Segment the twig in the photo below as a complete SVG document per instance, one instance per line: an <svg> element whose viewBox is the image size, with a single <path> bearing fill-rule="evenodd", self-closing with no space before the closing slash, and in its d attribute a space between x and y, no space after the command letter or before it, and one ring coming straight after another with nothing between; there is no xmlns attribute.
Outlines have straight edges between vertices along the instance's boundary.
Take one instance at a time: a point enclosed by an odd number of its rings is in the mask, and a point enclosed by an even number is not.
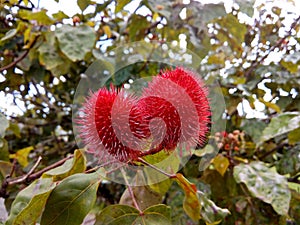
<svg viewBox="0 0 300 225"><path fill-rule="evenodd" d="M135 207L139 212L141 216L144 214L143 212L139 206L134 195L134 194L133 190L128 181L126 175L126 173L123 168L121 168L121 172L123 176L124 180L130 195L132 199L133 203Z"/></svg>
<svg viewBox="0 0 300 225"><path fill-rule="evenodd" d="M293 177L289 178L288 177L288 182L290 182L300 184L300 179L299 181L300 175L300 174L297 175Z"/></svg>
<svg viewBox="0 0 300 225"><path fill-rule="evenodd" d="M11 185L19 184L27 182L29 182L38 178L44 173L61 165L66 161L74 156L72 155L69 156L41 170L36 172L37 173L33 173L40 163L42 159L42 157L40 156L37 161L27 174L24 175L16 178L10 178L9 176L5 179L3 180L2 185L0 191L0 197L8 197L8 195L6 191L7 187Z"/></svg>
<svg viewBox="0 0 300 225"><path fill-rule="evenodd" d="M5 71L3 70L7 70L13 67L18 63L24 59L28 54L31 49L35 44L39 36L40 35L37 35L26 51L22 54L15 60L9 64L0 68L0 72Z"/></svg>
<svg viewBox="0 0 300 225"><path fill-rule="evenodd" d="M64 158L61 160L47 167L46 167L43 169L33 174L28 177L29 180L34 180L38 178L44 173L50 170L62 165L63 164L69 159L73 158L73 155L69 155L68 157Z"/></svg>
<svg viewBox="0 0 300 225"><path fill-rule="evenodd" d="M161 169L154 166L143 159L139 157L138 160L139 162L147 166L148 166L153 169L161 173L170 178L176 178L176 174L170 174L162 170Z"/></svg>
<svg viewBox="0 0 300 225"><path fill-rule="evenodd" d="M3 70L7 70L11 68L24 59L28 54L30 49L28 49L14 61L7 65L0 68L0 72L5 71Z"/></svg>
<svg viewBox="0 0 300 225"><path fill-rule="evenodd" d="M282 148L289 145L288 144L287 142L283 142L281 143L275 147L271 150L262 155L263 156L257 157L261 160L262 160L266 158L268 156L274 153Z"/></svg>

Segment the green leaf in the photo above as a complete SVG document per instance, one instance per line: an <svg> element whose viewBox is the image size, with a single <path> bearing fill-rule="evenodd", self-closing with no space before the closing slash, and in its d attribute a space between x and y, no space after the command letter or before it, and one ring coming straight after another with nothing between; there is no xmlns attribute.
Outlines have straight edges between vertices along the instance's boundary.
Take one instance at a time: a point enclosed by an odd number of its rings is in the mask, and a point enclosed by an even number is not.
<svg viewBox="0 0 300 225"><path fill-rule="evenodd" d="M124 7L126 5L132 1L130 0L118 0L116 4L115 11L115 13L117 13L121 11Z"/></svg>
<svg viewBox="0 0 300 225"><path fill-rule="evenodd" d="M57 13L52 14L52 17L58 21L62 21L63 19L67 19L70 17L67 15L62 11L58 11Z"/></svg>
<svg viewBox="0 0 300 225"><path fill-rule="evenodd" d="M149 5L152 11L156 12L164 16L168 20L169 20L172 14L171 15L172 7L172 2L170 1L152 0L148 0L147 2Z"/></svg>
<svg viewBox="0 0 300 225"><path fill-rule="evenodd" d="M211 154L215 152L213 151L215 151L213 146L209 144L207 144L204 148L200 149L196 149L193 153L195 155L199 157L202 157L208 154Z"/></svg>
<svg viewBox="0 0 300 225"><path fill-rule="evenodd" d="M259 98L259 101L263 103L267 108L270 108L274 110L275 112L280 113L281 113L281 109L280 108L277 104L270 102L265 101L263 98Z"/></svg>
<svg viewBox="0 0 300 225"><path fill-rule="evenodd" d="M214 202L207 198L205 194L203 192L199 191L198 192L199 200L200 200L202 207L201 212L201 216L205 221L207 225L210 224L219 224L223 218L224 219L229 213L230 215L230 211L228 209L224 209L217 206L216 205Z"/></svg>
<svg viewBox="0 0 300 225"><path fill-rule="evenodd" d="M227 41L232 49L237 52L241 53L243 49L242 50L241 45L244 40L245 35L247 31L247 28L245 24L240 23L238 19L234 15L230 14L227 14L227 15L216 21L220 26L220 32L218 32L217 37L221 42Z"/></svg>
<svg viewBox="0 0 300 225"><path fill-rule="evenodd" d="M186 6L187 10L188 17L192 17L195 18L195 24L205 24L219 17L225 16L226 14L225 8L223 3L217 4L203 4L199 2L195 1L192 1L191 3Z"/></svg>
<svg viewBox="0 0 300 225"><path fill-rule="evenodd" d="M149 26L149 21L147 21L146 17L139 15L134 14L134 15L131 16L131 21L129 28L129 36L131 41L139 40L144 36L145 32L145 31Z"/></svg>
<svg viewBox="0 0 300 225"><path fill-rule="evenodd" d="M8 129L12 131L16 136L16 137L21 138L21 134L20 129L17 123L14 123L10 122Z"/></svg>
<svg viewBox="0 0 300 225"><path fill-rule="evenodd" d="M146 183L145 179L142 172L138 171L135 177L131 187L136 201L138 204L141 210L143 210L153 205L159 204L162 202L164 193L159 193L152 190L148 185L141 186L138 184L145 183ZM123 205L127 205L134 206L134 204L131 196L129 192L128 188L127 188L122 195L119 203Z"/></svg>
<svg viewBox="0 0 300 225"><path fill-rule="evenodd" d="M59 46L62 51L67 57L73 61L83 60L86 54L87 53L91 51L94 45L96 38L95 32L91 27L84 25L79 26L75 27L68 25L64 25L60 28L58 28L55 32L55 36L57 37L59 44Z"/></svg>
<svg viewBox="0 0 300 225"><path fill-rule="evenodd" d="M8 216L8 215L5 204L4 205L5 199L1 197L0 200L0 224L3 224L6 220Z"/></svg>
<svg viewBox="0 0 300 225"><path fill-rule="evenodd" d="M1 113L0 114L0 137L4 137L5 136L5 132L8 127L9 127L9 123L5 116Z"/></svg>
<svg viewBox="0 0 300 225"><path fill-rule="evenodd" d="M30 146L19 150L14 154L10 154L9 157L15 159L17 159L18 163L23 167L26 167L28 164L28 157L29 153L35 148L32 146Z"/></svg>
<svg viewBox="0 0 300 225"><path fill-rule="evenodd" d="M16 35L18 31L16 30L18 29L11 29L4 35L6 36L2 37L0 41L2 42L10 39Z"/></svg>
<svg viewBox="0 0 300 225"><path fill-rule="evenodd" d="M59 66L65 64L65 60L63 59L59 53L59 50L55 39L55 35L54 32L49 32L45 34L45 37L46 41L42 43L40 47L38 48L39 56L39 60L41 65L44 65L47 70L53 70Z"/></svg>
<svg viewBox="0 0 300 225"><path fill-rule="evenodd" d="M185 196L183 204L183 207L186 213L189 217L195 221L198 221L201 217L200 215L201 205L197 196L197 189L195 185L195 184L189 182L182 174L178 173L177 172L175 180L183 190L185 192Z"/></svg>
<svg viewBox="0 0 300 225"><path fill-rule="evenodd" d="M281 60L280 64L284 67L291 73L297 73L298 69L298 65L294 63L289 61Z"/></svg>
<svg viewBox="0 0 300 225"><path fill-rule="evenodd" d="M202 7L201 13L198 12L194 12L196 13L196 15L200 16L200 13L201 15L201 20L205 23L209 22L216 18L221 17L226 15L226 13L225 8L223 3L219 3L221 4L204 4Z"/></svg>
<svg viewBox="0 0 300 225"><path fill-rule="evenodd" d="M255 0L236 0L233 2L235 2L239 5L240 9L241 12L245 13L250 17L252 17L254 12L254 6Z"/></svg>
<svg viewBox="0 0 300 225"><path fill-rule="evenodd" d="M283 113L276 117L272 118L270 124L264 129L258 145L260 145L264 142L270 139L289 132L294 130L300 128L300 114L297 112L285 112L287 113Z"/></svg>
<svg viewBox="0 0 300 225"><path fill-rule="evenodd" d="M39 24L46 25L51 25L55 22L47 15L47 10L44 9L37 12L33 12L28 10L19 10L19 15L22 19L29 20L34 20L38 22Z"/></svg>
<svg viewBox="0 0 300 225"><path fill-rule="evenodd" d="M293 145L300 141L299 136L300 138L300 128L296 129L288 133L288 140L289 144Z"/></svg>
<svg viewBox="0 0 300 225"><path fill-rule="evenodd" d="M283 175L290 174L291 176L295 176L296 174L300 172L300 145L296 145L296 146L290 149L286 150L279 161L276 162L276 168L279 173ZM299 140L299 135L298 138Z"/></svg>
<svg viewBox="0 0 300 225"><path fill-rule="evenodd" d="M278 214L283 215L287 215L289 209L289 205L291 197L291 193L288 187L288 183L285 177L280 175L275 171L269 168L262 162L253 162L249 164L241 164L234 167L234 176L235 180L239 183L244 183L247 187L250 192L253 196L258 198L267 203L271 204L273 208Z"/></svg>
<svg viewBox="0 0 300 225"><path fill-rule="evenodd" d="M0 160L0 185L2 181L2 180L7 177L10 173L12 169L13 165L9 162Z"/></svg>
<svg viewBox="0 0 300 225"><path fill-rule="evenodd" d="M9 161L9 156L10 156L8 147L8 143L4 138L0 138L0 160L7 161Z"/></svg>
<svg viewBox="0 0 300 225"><path fill-rule="evenodd" d="M138 204L141 210L143 210L147 208L156 204L160 204L161 203L163 198L161 194L158 193L153 191L149 186L136 186L131 188ZM119 203L123 205L127 205L134 206L131 195L130 194L127 188L122 195Z"/></svg>
<svg viewBox="0 0 300 225"><path fill-rule="evenodd" d="M78 150L75 150L73 158L66 161L63 165L53 169L47 172L42 175L43 178L52 178L54 182L55 181L63 180L65 178L69 176L77 173L81 173L85 171L86 167L86 160L84 156L82 151Z"/></svg>
<svg viewBox="0 0 300 225"><path fill-rule="evenodd" d="M241 128L244 130L247 135L250 135L254 143L258 143L261 137L261 135L266 126L267 125L263 122L259 120L255 119L246 119L248 120L243 120Z"/></svg>
<svg viewBox="0 0 300 225"><path fill-rule="evenodd" d="M156 154L152 155L150 155L145 157L145 160L151 164L164 171L172 174L177 172L179 168L180 164L180 160L176 154L169 154L164 151L162 151ZM157 171L149 167L148 166L145 170L145 171L147 182L152 190L163 195L167 192L171 185L173 181L164 175Z"/></svg>
<svg viewBox="0 0 300 225"><path fill-rule="evenodd" d="M84 11L91 3L91 1L89 0L77 0L77 4L81 10L82 11Z"/></svg>
<svg viewBox="0 0 300 225"><path fill-rule="evenodd" d="M141 215L137 209L130 206L124 205L111 205L103 209L100 213L96 218L96 222L95 225L123 225L127 224L138 225L171 225L170 216L171 212L169 207L160 203L159 205L152 206L143 211L143 215Z"/></svg>
<svg viewBox="0 0 300 225"><path fill-rule="evenodd" d="M12 225L35 224L40 216L43 210L47 200L51 192L55 186L51 179L38 179L30 185L18 193L18 194L12 205L10 214L8 219L5 225Z"/></svg>
<svg viewBox="0 0 300 225"><path fill-rule="evenodd" d="M216 170L217 170L223 177L230 163L229 162L228 158L227 158L221 154L218 154L213 160L213 164Z"/></svg>
<svg viewBox="0 0 300 225"><path fill-rule="evenodd" d="M102 28L107 37L107 38L111 38L112 34L112 32L109 26L108 25L104 25Z"/></svg>
<svg viewBox="0 0 300 225"><path fill-rule="evenodd" d="M96 194L101 178L97 172L90 174L75 174L63 180L52 192L47 201L45 209L42 215L41 221L41 225L59 224L70 225L80 225L85 217L92 208L96 200Z"/></svg>

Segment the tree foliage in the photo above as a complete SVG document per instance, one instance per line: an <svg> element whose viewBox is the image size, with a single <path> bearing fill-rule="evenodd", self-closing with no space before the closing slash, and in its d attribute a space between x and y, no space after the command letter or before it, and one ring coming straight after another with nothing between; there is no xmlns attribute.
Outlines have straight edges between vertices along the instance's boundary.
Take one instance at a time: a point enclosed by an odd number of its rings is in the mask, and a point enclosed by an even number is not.
<svg viewBox="0 0 300 225"><path fill-rule="evenodd" d="M107 0L103 1L77 0L81 12L71 16L60 10L50 15L46 9L39 9L30 1L0 1L0 86L1 102L10 99L14 110L2 108L0 118L0 223L11 224L82 224L89 220L96 224L159 224L190 224L300 224L300 94L300 15L295 6L295 0L273 1L258 4L253 1L236 0L234 4L226 10L223 4L202 4L195 0L186 5L180 1L162 1L154 0L132 1L125 0L121 1ZM130 62L130 58L117 58L118 54L107 54L116 47L140 40L144 44L155 42L162 47L168 42L195 53L202 62L190 61L210 85L217 79L226 104L226 109L219 108L220 120L226 121L226 130L220 130L209 137L216 145L209 144L195 152L188 163L175 175L168 180L145 188L141 192L133 190L137 200L144 196L147 203L140 211L126 197L128 190L122 185L107 181L103 182L103 170L91 170L82 150L78 150L73 134L72 115L72 106L77 85L88 69L92 72L98 69L89 67L97 60L100 66L107 68L120 61ZM133 64L119 70L109 80L100 75L96 78L105 85L121 86L130 79L157 74L165 65L146 62ZM201 159L210 155L212 151L220 149L203 172L199 170ZM211 103L217 112L220 99L216 98ZM145 46L145 55L152 54Z"/></svg>

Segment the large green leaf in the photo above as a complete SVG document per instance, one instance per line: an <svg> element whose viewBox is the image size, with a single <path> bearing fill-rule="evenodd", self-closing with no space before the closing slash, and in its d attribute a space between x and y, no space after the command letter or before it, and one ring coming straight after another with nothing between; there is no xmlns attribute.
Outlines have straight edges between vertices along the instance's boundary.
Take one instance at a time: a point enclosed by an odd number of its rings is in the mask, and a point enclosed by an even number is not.
<svg viewBox="0 0 300 225"><path fill-rule="evenodd" d="M65 179L53 190L46 203L46 206L41 219L41 225L60 224L68 225L72 225L81 224L83 220L88 213L92 208L96 200L96 194L101 178L97 172L90 174L75 174Z"/></svg>
<svg viewBox="0 0 300 225"><path fill-rule="evenodd" d="M141 210L143 210L153 205L159 204L162 202L163 196L164 193L159 193L152 190L148 185L140 186L138 184L145 183L145 179L142 173L138 171L134 179L133 186L131 187L136 201L138 204ZM123 205L129 205L134 206L132 198L129 192L128 187L123 193L122 195L119 203Z"/></svg>
<svg viewBox="0 0 300 225"><path fill-rule="evenodd" d="M266 125L265 123L259 120L255 119L246 119L248 120L243 120L241 127L243 131L244 130L247 135L250 135L254 143L258 143L261 137L262 131L265 129Z"/></svg>
<svg viewBox="0 0 300 225"><path fill-rule="evenodd" d="M272 118L270 124L264 129L258 145L262 144L265 141L278 136L289 132L299 128L300 126L300 116L299 112L285 112L287 113L283 113L276 117Z"/></svg>
<svg viewBox="0 0 300 225"><path fill-rule="evenodd" d="M226 13L225 8L223 3L217 4L203 4L199 2L195 1L192 1L190 5L189 3L187 6L187 12L189 15L189 10L190 12L192 14L187 16L193 16L195 19L195 24L204 24L209 22L216 18L221 17L226 15Z"/></svg>
<svg viewBox="0 0 300 225"><path fill-rule="evenodd" d="M37 221L41 214L43 210L47 200L51 192L55 188L55 184L52 181L52 179L38 179L30 185L18 193L18 194L12 205L10 214L8 219L5 225L14 225L33 224Z"/></svg>
<svg viewBox="0 0 300 225"><path fill-rule="evenodd" d="M289 205L291 197L290 191L288 187L288 183L285 177L280 175L276 172L267 167L263 162L253 162L249 164L241 164L234 167L234 176L235 180L239 183L244 183L247 187L250 192L253 196L258 198L267 203L271 204L273 208L278 214L283 215L287 215L289 209Z"/></svg>
<svg viewBox="0 0 300 225"><path fill-rule="evenodd" d="M86 160L84 156L82 151L78 150L75 150L73 158L66 161L63 165L53 169L45 173L44 173L42 177L48 178L52 177L53 181L58 181L63 179L69 176L77 173L81 173L85 171L86 167Z"/></svg>
<svg viewBox="0 0 300 225"><path fill-rule="evenodd" d="M22 19L29 20L34 20L38 22L39 24L44 25L52 25L54 21L47 15L47 10L44 9L37 12L33 12L29 10L21 10L19 11L19 15Z"/></svg>
<svg viewBox="0 0 300 225"><path fill-rule="evenodd" d="M152 206L144 210L142 216L137 209L130 206L124 205L111 205L107 207L97 216L95 225L125 225L129 224L134 225L171 225L170 216L171 211L169 207L160 203L159 205Z"/></svg>
<svg viewBox="0 0 300 225"><path fill-rule="evenodd" d="M76 27L68 25L63 25L62 27L58 28L55 32L55 34L59 42L59 46L62 51L67 57L73 61L83 60L86 54L87 53L91 51L94 45L94 43L96 39L95 31L90 27L85 25L78 26Z"/></svg>
<svg viewBox="0 0 300 225"><path fill-rule="evenodd" d="M39 53L39 60L42 65L44 65L47 70L51 70L63 64L65 60L64 59L59 53L57 43L55 37L55 33L53 32L48 32L50 33L46 33L45 36L46 41L38 48Z"/></svg>

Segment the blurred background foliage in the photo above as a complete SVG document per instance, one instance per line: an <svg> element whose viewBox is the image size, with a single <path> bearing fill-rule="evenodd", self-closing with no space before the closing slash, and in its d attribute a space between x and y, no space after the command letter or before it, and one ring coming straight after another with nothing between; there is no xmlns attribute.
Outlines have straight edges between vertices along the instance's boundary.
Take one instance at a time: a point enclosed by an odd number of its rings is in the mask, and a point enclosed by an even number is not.
<svg viewBox="0 0 300 225"><path fill-rule="evenodd" d="M42 159L39 170L64 158L78 148L74 139L72 123L72 104L77 85L89 66L97 60L107 67L113 62L131 59L119 59L112 53L116 47L135 41L155 42L163 47L168 42L197 54L201 61L196 70L208 81L215 80L219 82L226 105L226 110L221 112L222 118L226 123L226 130L221 130L210 137L216 142L220 150L207 169L199 171L200 158L208 154L213 146L208 145L202 150L197 150L189 162L181 171L188 178L206 195L220 207L229 209L231 213L220 224L300 224L300 52L300 10L296 6L296 0L247 1L235 0L234 3L203 4L197 1L186 1L176 0L170 1L148 0L136 1L124 0L120 1L110 0L103 1L77 0L81 12L71 16L59 9L53 15L29 0L0 0L0 99L1 103L0 132L0 183L14 170L13 176L17 177L27 173L41 155ZM165 66L153 63L135 64L118 71L119 74L108 81L118 86L122 85L130 79L157 74ZM189 219L182 209L183 194L178 185L173 184L164 197L164 203L170 206L173 224L202 224ZM101 208L118 202L124 190L123 186L112 183L100 183L96 207ZM16 194L29 183L23 183L8 187L9 194L4 203L0 202L2 215L9 211ZM219 102L212 102L215 106Z"/></svg>

